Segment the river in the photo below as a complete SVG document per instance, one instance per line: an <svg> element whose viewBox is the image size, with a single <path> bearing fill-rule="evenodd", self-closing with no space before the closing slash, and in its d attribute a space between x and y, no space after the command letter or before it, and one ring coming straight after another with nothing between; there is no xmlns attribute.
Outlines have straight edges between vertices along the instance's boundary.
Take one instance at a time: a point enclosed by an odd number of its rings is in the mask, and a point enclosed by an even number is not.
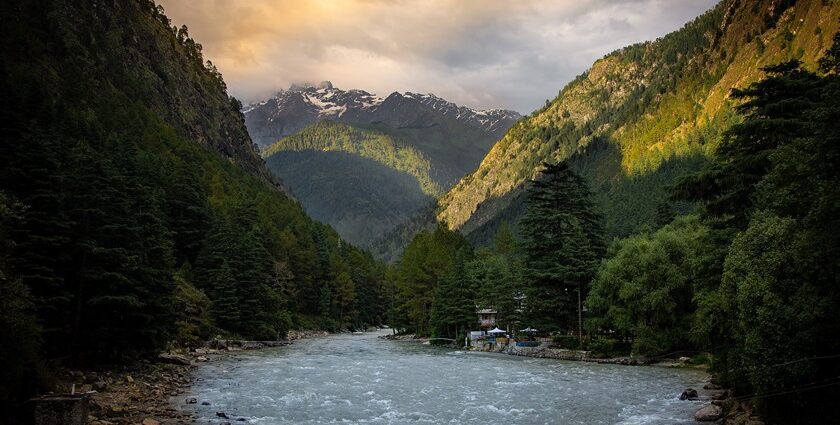
<svg viewBox="0 0 840 425"><path fill-rule="evenodd" d="M706 376L702 371L659 367L623 366L520 357L501 354L457 351L410 342L384 340L376 337L383 332L371 332L361 335L340 335L297 341L291 346L239 353L204 364L195 371L195 381L190 391L173 402L181 409L191 409L199 418L197 423L235 422L239 418L258 424L383 423L474 424L502 423L521 424L659 424L692 423L693 412L701 406L700 402L678 401L678 394L686 387L700 388ZM200 404L182 405L184 397L196 397ZM230 421L216 417L218 411L225 411Z"/></svg>

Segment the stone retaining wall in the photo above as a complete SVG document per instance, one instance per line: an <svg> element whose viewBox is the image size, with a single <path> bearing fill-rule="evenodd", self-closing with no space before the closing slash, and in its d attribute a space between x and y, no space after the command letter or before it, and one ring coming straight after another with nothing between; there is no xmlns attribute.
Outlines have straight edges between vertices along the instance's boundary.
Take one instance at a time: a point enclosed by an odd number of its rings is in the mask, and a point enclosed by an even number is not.
<svg viewBox="0 0 840 425"><path fill-rule="evenodd" d="M630 357L622 357L601 359L593 357L591 351L574 350L557 348L551 347L551 343L544 343L536 347L518 347L512 344L502 349L492 350L494 351L506 354L539 358L546 358L563 360L593 362L598 363L611 364L632 365L641 364L637 359Z"/></svg>

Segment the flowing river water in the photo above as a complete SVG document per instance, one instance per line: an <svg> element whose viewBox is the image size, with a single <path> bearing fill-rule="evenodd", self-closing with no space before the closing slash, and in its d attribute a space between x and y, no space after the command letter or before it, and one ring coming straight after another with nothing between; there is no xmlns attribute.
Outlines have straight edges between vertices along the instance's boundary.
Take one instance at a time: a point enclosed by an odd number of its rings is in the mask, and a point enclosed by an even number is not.
<svg viewBox="0 0 840 425"><path fill-rule="evenodd" d="M499 423L520 424L660 424L693 423L692 413L701 406L700 402L679 401L678 396L685 387L701 388L706 375L702 371L659 367L635 367L521 357L498 354L460 351L408 342L377 339L387 331L353 335L340 335L297 341L291 346L247 352L220 358L195 370L195 382L190 392L173 401L182 409L191 409L198 417L197 423L235 423L240 418L259 424L381 423L478 424ZM195 397L200 404L182 405L184 397ZM216 412L224 411L230 419L218 418Z"/></svg>

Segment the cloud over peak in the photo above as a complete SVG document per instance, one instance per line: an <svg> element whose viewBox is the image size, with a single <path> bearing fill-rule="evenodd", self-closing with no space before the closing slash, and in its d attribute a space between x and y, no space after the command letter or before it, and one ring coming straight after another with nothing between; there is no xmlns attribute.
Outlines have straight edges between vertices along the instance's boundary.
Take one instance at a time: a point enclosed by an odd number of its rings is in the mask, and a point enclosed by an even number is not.
<svg viewBox="0 0 840 425"><path fill-rule="evenodd" d="M478 108L512 108L526 113L540 106L546 98L553 98L559 89L598 58L622 46L663 36L715 5L715 0L576 0L572 1L434 0L248 0L160 0L175 25L187 24L192 37L203 45L205 56L216 64L227 81L230 93L247 102L267 97L294 82L330 80L340 87L364 89L381 95L396 91L432 92L457 103Z"/></svg>

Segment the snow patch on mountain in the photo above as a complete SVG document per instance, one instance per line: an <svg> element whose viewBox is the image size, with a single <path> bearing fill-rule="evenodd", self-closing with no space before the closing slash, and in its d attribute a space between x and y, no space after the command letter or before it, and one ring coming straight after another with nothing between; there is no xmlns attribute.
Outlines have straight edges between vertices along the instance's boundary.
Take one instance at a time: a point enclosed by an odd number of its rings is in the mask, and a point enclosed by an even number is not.
<svg viewBox="0 0 840 425"><path fill-rule="evenodd" d="M360 89L340 90L327 80L317 84L293 84L286 90L280 90L273 98L244 106L242 112L247 116L255 112L269 123L288 117L290 113L307 115L306 121L331 120L354 120L365 121L365 117L374 117L385 99ZM424 94L408 92L403 93L393 92L388 98L396 96L403 99L416 101L425 107L498 137L514 122L522 117L517 111L500 109L476 110L464 106L460 106L431 94Z"/></svg>
<svg viewBox="0 0 840 425"><path fill-rule="evenodd" d="M480 128L489 133L493 133L503 128L502 132L509 128L510 124L523 117L516 111L500 109L475 110L464 106L460 106L446 100L438 97L431 93L425 94L406 92L405 97L414 99L427 106L444 114L466 123L475 127Z"/></svg>

